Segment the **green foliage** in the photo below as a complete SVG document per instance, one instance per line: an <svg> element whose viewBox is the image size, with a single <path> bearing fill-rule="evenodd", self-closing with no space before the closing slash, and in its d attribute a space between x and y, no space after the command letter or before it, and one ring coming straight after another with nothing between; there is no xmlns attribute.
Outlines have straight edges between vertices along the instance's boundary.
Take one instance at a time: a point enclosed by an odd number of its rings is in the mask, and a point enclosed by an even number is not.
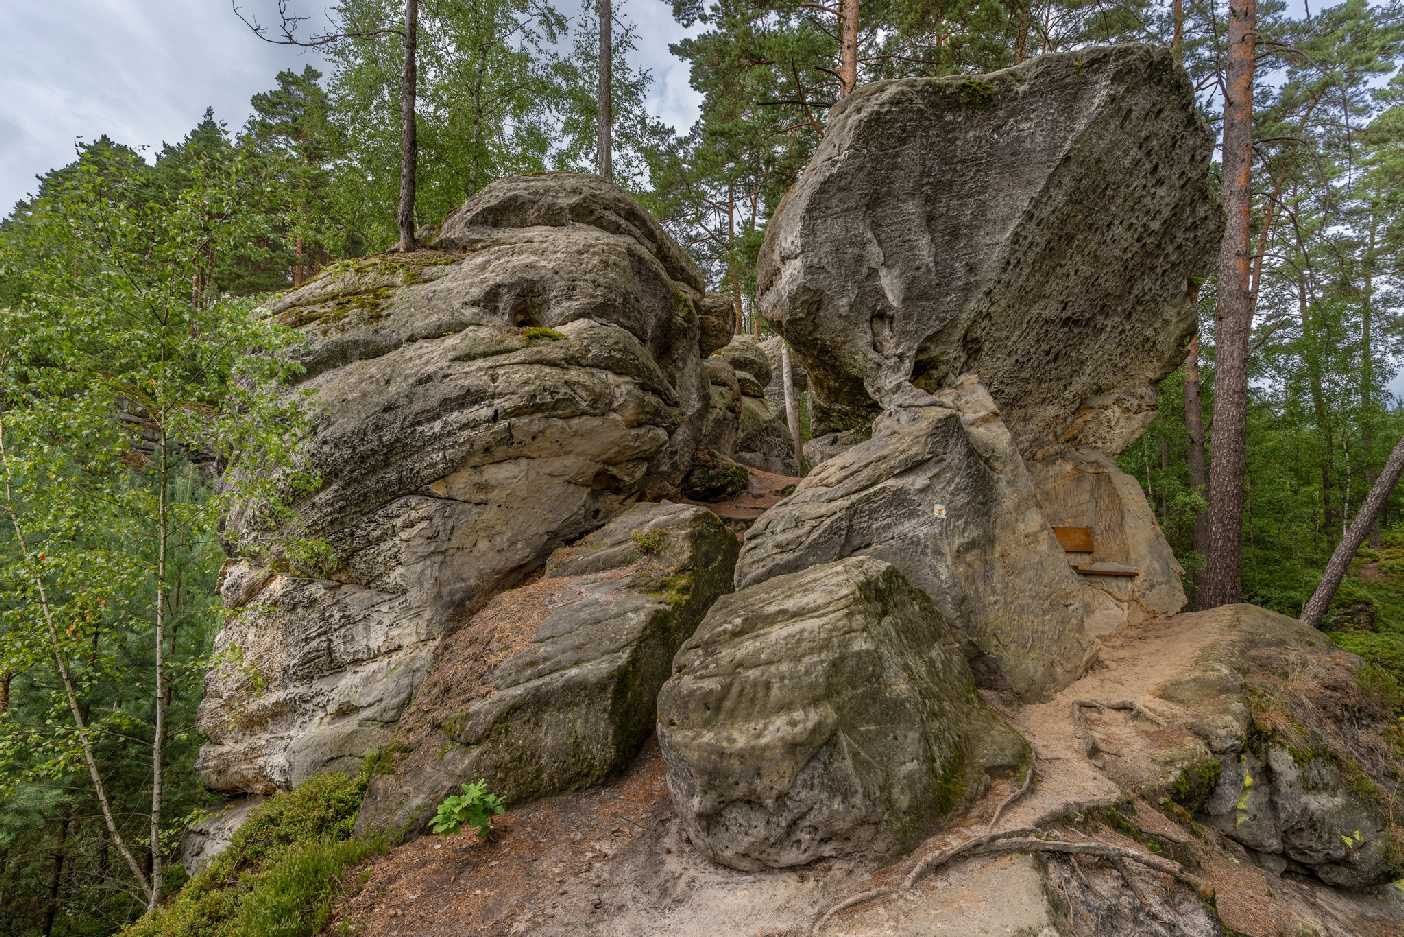
<svg viewBox="0 0 1404 937"><path fill-rule="evenodd" d="M492 828L492 818L505 812L505 806L501 797L488 791L485 779L481 778L461 786L461 793L447 797L439 806L430 826L434 833L445 834L456 832L466 824L476 831L480 839L487 840Z"/></svg>
<svg viewBox="0 0 1404 937"><path fill-rule="evenodd" d="M1404 715L1404 629L1381 633L1357 632L1337 632L1330 635L1336 645L1361 657L1365 662L1357 676L1363 688L1399 714Z"/></svg>
<svg viewBox="0 0 1404 937"><path fill-rule="evenodd" d="M567 336L554 328L539 326L529 326L522 329L522 334L529 343L560 341L565 340Z"/></svg>
<svg viewBox="0 0 1404 937"><path fill-rule="evenodd" d="M662 548L664 541L664 531L656 530L636 530L631 533L631 539L640 555L650 555L656 553Z"/></svg>
<svg viewBox="0 0 1404 937"><path fill-rule="evenodd" d="M1222 766L1216 758L1207 758L1185 767L1176 778L1170 790L1170 797L1172 801L1185 809L1192 816L1198 812L1212 794L1220 779Z"/></svg>
<svg viewBox="0 0 1404 937"><path fill-rule="evenodd" d="M252 176L220 126L208 115L180 145L165 147L153 167L107 139L83 147L74 163L45 177L36 196L0 228L0 290L12 304L0 321L0 675L10 679L10 705L0 724L0 900L28 921L43 921L48 903L45 872L57 851L65 860L63 933L104 933L139 910L134 878L101 821L81 743L88 742L114 809L118 834L133 853L172 857L184 822L207 798L192 769L200 741L195 715L211 642L225 618L214 586L223 558L217 521L233 497L262 497L279 504L284 490L269 487L284 471L302 421L300 406L277 391L293 369L278 355L292 337L225 290L258 258L255 235L266 219L246 207ZM156 609L161 609L162 682L167 731L159 749L164 779L158 841L150 842L153 726L157 702ZM80 730L54 663L65 664L86 729ZM213 468L235 463L245 471L216 493Z"/></svg>
<svg viewBox="0 0 1404 937"><path fill-rule="evenodd" d="M385 849L383 841L350 838L367 779L330 774L312 778L296 789L276 795L260 807L236 833L228 848L185 885L173 899L122 932L123 937L307 937L319 933L328 921L332 899L341 891L350 868Z"/></svg>

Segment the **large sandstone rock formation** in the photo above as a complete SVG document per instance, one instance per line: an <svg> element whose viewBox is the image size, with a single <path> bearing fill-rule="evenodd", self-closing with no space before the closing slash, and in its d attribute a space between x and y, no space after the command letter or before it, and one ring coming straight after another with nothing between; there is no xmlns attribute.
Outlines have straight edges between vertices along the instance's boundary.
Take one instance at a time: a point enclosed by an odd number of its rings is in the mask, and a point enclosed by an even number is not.
<svg viewBox="0 0 1404 937"><path fill-rule="evenodd" d="M1245 604L1176 618L1185 627L1202 627L1217 618L1223 633L1197 656L1192 668L1155 688L1156 696L1183 709L1196 737L1203 742L1197 764L1200 794L1194 806L1208 824L1247 849L1266 868L1314 877L1333 886L1358 889L1390 882L1404 875L1404 835L1400 834L1398 751L1379 731L1389 708L1362 687L1357 677L1360 659L1333 649L1328 638L1296 620Z"/></svg>
<svg viewBox="0 0 1404 937"><path fill-rule="evenodd" d="M398 763L387 775L373 779L357 823L360 831L418 832L432 815L438 803L461 783L484 776L493 790L514 803L596 782L625 767L654 727L657 692L670 673L673 656L717 597L728 590L737 547L733 536L716 516L700 507L666 504L639 504L578 543L553 554L540 581L496 596L485 609L442 642L428 677L420 685L389 748Z"/></svg>
<svg viewBox="0 0 1404 937"><path fill-rule="evenodd" d="M1213 140L1196 115L1189 81L1164 49L1124 46L1045 56L990 75L878 82L861 88L836 106L817 151L768 224L758 270L761 311L785 336L810 375L820 432L866 423L907 381L932 390L972 371L986 384L1025 456L1062 442L1120 452L1154 415L1154 383L1177 365L1195 321L1187 296L1187 279L1208 270L1220 222L1206 173Z"/></svg>
<svg viewBox="0 0 1404 937"><path fill-rule="evenodd" d="M770 359L771 347L747 335L737 335L705 362L713 407L708 414L703 444L746 465L784 475L798 474L783 407L783 399L777 399L773 391L779 380L778 365Z"/></svg>
<svg viewBox="0 0 1404 937"><path fill-rule="evenodd" d="M1022 759L1023 743L980 701L951 630L929 599L889 564L870 558L852 558L775 578L720 599L676 657L675 672L659 697L659 735L675 807L692 843L714 860L737 869L779 868L864 850L884 854L912 845L943 815L983 788L984 771L994 763L1010 770Z"/></svg>
<svg viewBox="0 0 1404 937"><path fill-rule="evenodd" d="M932 396L912 389L904 403L878 418L871 438L829 459L804 478L792 495L765 514L747 533L737 569L737 587L747 587L775 576L853 555L869 555L892 563L931 598L945 620L956 626L983 683L1010 689L1023 698L1038 698L1074 680L1088 664L1092 648L1083 626L1099 601L1073 571L1042 513L1031 478L987 391L971 378Z"/></svg>
<svg viewBox="0 0 1404 937"><path fill-rule="evenodd" d="M307 369L295 391L311 393L316 417L299 457L321 486L296 501L296 522L275 528L254 504L234 513L227 528L234 555L223 581L224 600L239 612L216 641L219 663L209 674L200 724L210 739L198 762L206 783L217 790L266 792L291 785L323 769L349 766L387 740L398 715L425 672L440 638L501 589L524 579L556 548L600 526L632 500L673 495L689 465L706 414L702 279L680 249L624 193L592 177L560 174L499 181L481 192L445 224L439 249L344 263L272 304L269 311L307 336L298 356ZM311 559L288 544L320 540L330 547Z"/></svg>

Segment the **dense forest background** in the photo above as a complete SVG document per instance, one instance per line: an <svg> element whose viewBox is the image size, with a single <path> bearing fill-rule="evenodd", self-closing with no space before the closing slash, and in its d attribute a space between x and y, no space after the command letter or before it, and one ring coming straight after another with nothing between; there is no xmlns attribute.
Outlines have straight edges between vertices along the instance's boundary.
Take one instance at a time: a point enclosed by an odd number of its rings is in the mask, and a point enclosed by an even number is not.
<svg viewBox="0 0 1404 937"><path fill-rule="evenodd" d="M325 46L326 70L280 71L253 100L250 120L233 129L209 111L184 138L150 153L95 134L0 222L0 814L0 932L91 936L115 933L182 880L174 858L182 830L211 802L195 778L195 713L215 631L221 626L219 516L230 498L264 495L265 479L295 467L287 447L305 413L269 392L282 377L275 352L292 338L256 312L260 297L302 283L330 264L393 246L401 178L400 92L405 33L386 29L403 11L389 0L343 0L333 10L344 36ZM1404 73L1404 9L1356 0L1321 9L1259 6L1252 179L1253 319L1248 362L1243 599L1296 616L1404 428L1396 392L1404 324ZM611 74L615 179L654 212L733 301L739 331L767 331L754 309L755 261L768 217L817 144L841 83L839 9L800 0L672 0L674 18L701 31L674 46L703 98L698 122L681 135L646 110L651 75L634 65L638 40L625 7L613 10ZM596 167L600 22L593 7L571 19L547 0L424 2L419 21L415 224L426 231L491 180L506 174ZM1117 41L1173 45L1182 55L1207 122L1220 124L1225 90L1227 9L1213 0L973 0L862 0L857 32L857 81L987 72L1043 53ZM1214 447L1215 277L1199 286L1200 336L1185 367L1163 383L1158 419L1121 461L1144 485L1193 587L1204 562L1204 455ZM1404 716L1404 512L1393 502L1354 565L1326 621L1337 641L1370 660L1370 673ZM245 469L218 483L228 464Z"/></svg>

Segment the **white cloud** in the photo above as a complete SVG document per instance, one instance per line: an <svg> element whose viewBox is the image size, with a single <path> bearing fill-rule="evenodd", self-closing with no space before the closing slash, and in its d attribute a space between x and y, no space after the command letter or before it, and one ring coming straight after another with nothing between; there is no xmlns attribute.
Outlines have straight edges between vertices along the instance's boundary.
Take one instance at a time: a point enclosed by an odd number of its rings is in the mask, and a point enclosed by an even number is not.
<svg viewBox="0 0 1404 937"><path fill-rule="evenodd" d="M0 35L0 145L0 214L35 187L35 176L72 161L76 138L91 140L105 134L124 144L156 150L163 141L178 141L196 123L207 106L213 106L217 117L236 129L247 118L249 96L272 85L277 70L321 61L314 51L271 45L255 38L232 12L229 0L9 0L4 5L5 28ZM688 85L687 67L670 54L667 46L684 35L665 0L632 0L623 11L640 30L639 64L652 70L656 84L650 103L660 117L684 131L696 117L699 98ZM275 0L241 0L241 7L271 23L276 15ZM321 0L294 1L293 10L313 17L308 27L317 25L327 4ZM563 0L563 12L575 14L577 0Z"/></svg>

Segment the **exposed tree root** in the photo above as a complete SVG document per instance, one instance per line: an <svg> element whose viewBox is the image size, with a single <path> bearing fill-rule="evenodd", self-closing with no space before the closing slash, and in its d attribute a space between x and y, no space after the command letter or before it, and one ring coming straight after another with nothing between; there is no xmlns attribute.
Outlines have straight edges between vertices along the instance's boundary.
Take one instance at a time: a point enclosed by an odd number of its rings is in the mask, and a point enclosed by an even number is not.
<svg viewBox="0 0 1404 937"><path fill-rule="evenodd" d="M1147 898L1128 872L1127 863L1134 863L1169 876L1198 890L1202 890L1202 884L1173 861L1127 848L1096 841L1071 841L1040 839L1036 828L1019 828L996 833L994 829L1006 810L1031 790L1037 771L1036 759L1032 757L1022 785L997 806L984 834L934 852L917 860L900 884L871 889L851 896L823 911L812 926L811 937L818 937L824 926L836 915L863 904L911 892L921 879L950 864L977 856L1021 852L1055 853L1069 856L1079 877L1087 881L1077 861L1077 856L1090 856L1106 860L1114 865L1138 901L1145 905ZM1166 724L1162 718L1134 701L1113 701L1078 700L1071 705L1074 728L1089 759L1100 749L1086 722L1083 709L1124 711L1158 725Z"/></svg>
<svg viewBox="0 0 1404 937"><path fill-rule="evenodd" d="M837 914L861 904L911 891L920 879L952 863L979 856L1012 853L1054 853L1074 857L1090 856L1106 860L1116 866L1139 901L1145 906L1147 900L1126 869L1125 863L1135 863L1169 876L1199 891L1203 889L1203 884L1173 861L1127 848L1095 841L1071 841L1038 839L1033 829L1017 829L998 834L987 834L971 839L925 858L913 868L901 885L875 889L852 896L826 910L816 921L811 931L812 937L817 937L825 924Z"/></svg>
<svg viewBox="0 0 1404 937"><path fill-rule="evenodd" d="M1126 712L1159 726L1165 726L1165 719L1132 700L1125 700L1108 702L1092 700L1075 700L1071 705L1071 715L1075 733L1082 746L1084 755L1090 759L1094 757L1100 752L1114 755L1118 753L1102 747L1088 725L1083 710L1088 709L1121 711Z"/></svg>
<svg viewBox="0 0 1404 937"><path fill-rule="evenodd" d="M1037 768L1037 756L1031 745L1030 750L1030 759L1024 780L1020 788L1012 793L1002 802L998 806L989 822L986 832L988 833L993 831L1006 809L1020 799L1031 789Z"/></svg>

